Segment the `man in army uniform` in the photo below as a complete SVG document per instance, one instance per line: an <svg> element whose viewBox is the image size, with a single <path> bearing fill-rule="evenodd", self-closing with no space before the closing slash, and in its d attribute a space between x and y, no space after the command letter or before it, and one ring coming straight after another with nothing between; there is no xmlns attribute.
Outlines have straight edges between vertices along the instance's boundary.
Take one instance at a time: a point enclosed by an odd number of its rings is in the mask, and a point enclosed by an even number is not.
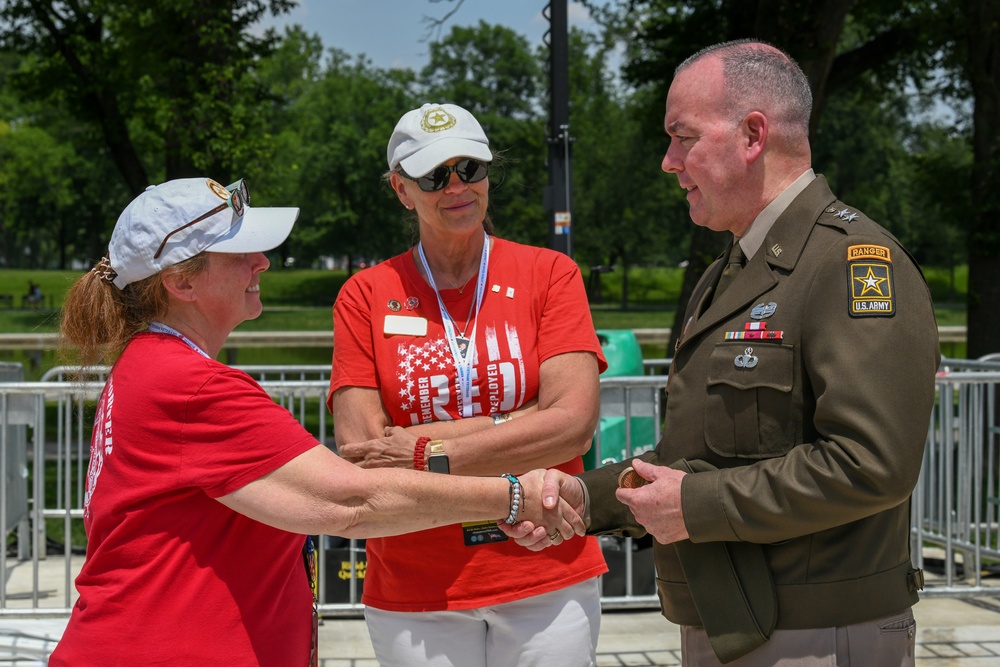
<svg viewBox="0 0 1000 667"><path fill-rule="evenodd" d="M908 499L917 480L934 396L934 377L940 357L937 330L928 289L914 260L887 231L832 194L825 179L812 171L808 134L812 94L801 68L782 51L761 42L737 41L706 48L678 66L666 100L665 129L671 140L662 165L685 188L694 224L732 234L732 245L705 273L692 294L669 375L664 435L654 452L580 475L579 496L567 499L586 515L589 534L652 535L662 613L681 628L683 665L814 665L863 666L914 665L915 626L912 611L923 576L910 564ZM540 528L517 541L542 549L545 536Z"/></svg>

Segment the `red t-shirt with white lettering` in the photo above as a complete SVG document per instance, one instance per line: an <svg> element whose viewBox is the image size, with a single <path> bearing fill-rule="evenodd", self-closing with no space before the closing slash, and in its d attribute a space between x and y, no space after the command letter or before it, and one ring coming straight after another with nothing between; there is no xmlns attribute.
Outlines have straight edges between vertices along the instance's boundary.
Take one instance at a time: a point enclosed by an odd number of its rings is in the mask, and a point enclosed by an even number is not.
<svg viewBox="0 0 1000 667"><path fill-rule="evenodd" d="M180 339L168 334L140 333L133 338L111 372L97 407L83 514L88 537L87 559L76 581L80 596L64 634L48 665L254 665L279 667L307 664L312 637L312 598L302 553L305 537L270 527L235 512L216 500L272 471L318 444L284 407L277 405L250 376L199 354Z"/></svg>
<svg viewBox="0 0 1000 667"><path fill-rule="evenodd" d="M473 324L467 324L477 296L475 279L461 293L456 289L441 289L442 300L461 331L476 332L472 400L474 416L512 411L537 395L540 363L559 354L583 351L597 355L602 373L607 366L595 333L579 269L571 259L555 251L494 239L481 308ZM420 274L410 251L354 275L343 287L334 306L334 355L330 394L346 386L378 388L392 424L403 426L460 418L456 365L444 332L441 313L435 293ZM411 534L367 540L368 563L362 603L379 609L412 612L479 608L549 592L604 574L608 570L596 538L574 539L539 552L530 552L511 540L497 541L496 531L457 524ZM577 457L558 467L571 474L582 472L582 460ZM511 473L523 472L516 460L505 466ZM426 320L426 335L414 334Z"/></svg>

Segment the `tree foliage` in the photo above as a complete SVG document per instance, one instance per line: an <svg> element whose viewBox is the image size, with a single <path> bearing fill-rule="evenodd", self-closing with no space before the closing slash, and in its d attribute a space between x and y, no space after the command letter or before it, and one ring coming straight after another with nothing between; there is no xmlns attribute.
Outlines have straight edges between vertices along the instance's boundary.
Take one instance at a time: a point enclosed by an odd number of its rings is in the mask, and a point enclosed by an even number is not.
<svg viewBox="0 0 1000 667"><path fill-rule="evenodd" d="M256 148L253 138L261 120L255 105L265 92L257 86L252 74L254 60L270 52L272 37L255 37L248 29L268 11L283 12L291 6L290 0L4 0L0 6L0 17L8 27L0 35L3 45L32 56L11 80L29 99L60 102L69 112L99 128L103 140L130 193L139 194L154 177L163 180L207 172L219 173Z"/></svg>
<svg viewBox="0 0 1000 667"><path fill-rule="evenodd" d="M223 180L247 176L257 205L298 205L302 213L290 240L281 248L282 260L300 266L325 265L331 258L346 257L351 265L396 254L412 242L403 211L384 181L386 142L398 117L425 102L453 102L469 108L482 123L499 158L491 174L491 216L502 236L537 245L548 243L548 215L541 202L547 179L548 54L508 28L495 25L435 26L428 64L419 71L376 68L364 55L348 55L297 25L278 33L258 29L262 16L286 12L295 0L0 0L0 262L9 266L63 267L97 261L122 204L152 182L201 173ZM1000 0L825 0L809 4L797 0L615 0L587 3L600 24L599 32L572 31L570 43L570 122L575 259L583 266L677 265L689 265L679 311L696 279L722 246L722 237L691 224L682 192L660 166L667 143L662 127L664 98L677 63L706 45L743 36L766 39L788 50L808 73L816 102L811 126L815 168L828 177L837 193L887 226L923 263L951 267L970 262L970 352L982 353L1000 322L1000 290L994 282L1000 246L994 222L1000 205L1000 117L998 20ZM955 119L942 119L934 104L944 98L956 108Z"/></svg>
<svg viewBox="0 0 1000 667"><path fill-rule="evenodd" d="M858 205L908 241L909 246L932 255L935 243L953 264L957 237L966 236L971 261L980 253L985 270L978 275L970 262L970 354L982 354L985 346L974 344L973 330L992 333L1000 323L977 326L972 294L990 304L989 313L1000 312L1000 290L984 276L1000 267L981 252L994 237L981 222L981 211L995 205L959 195L940 199L940 188L920 188L941 171L925 151L941 148L946 159L963 173L966 152L959 145L968 139L955 134L946 142L935 122L920 120L920 95L942 95L951 101L973 100L972 192L1000 171L988 166L996 151L1000 113L996 104L1000 68L996 38L1000 0L873 0L863 3L841 0L804 3L799 0L758 0L752 3L729 0L623 0L599 13L605 26L625 40L627 57L624 74L633 85L661 84L665 92L675 67L686 57L711 44L738 38L757 38L779 45L798 61L809 78L814 98L811 131L816 169L827 174L839 196ZM700 228L693 230L688 269L678 313L682 313L691 287L720 243L718 237ZM926 211L938 209L945 213L932 231L923 222ZM987 240L983 245L972 242L969 231ZM944 211L953 201L957 205L951 214Z"/></svg>
<svg viewBox="0 0 1000 667"><path fill-rule="evenodd" d="M472 112L480 122L490 141L491 150L500 157L490 175L490 217L501 235L544 246L547 238L546 212L542 208L542 187L546 184L544 95L547 88L542 69L543 57L533 53L526 39L508 28L481 23L474 27L453 27L442 39L430 45L430 59L419 76L420 102L446 102L458 104Z"/></svg>

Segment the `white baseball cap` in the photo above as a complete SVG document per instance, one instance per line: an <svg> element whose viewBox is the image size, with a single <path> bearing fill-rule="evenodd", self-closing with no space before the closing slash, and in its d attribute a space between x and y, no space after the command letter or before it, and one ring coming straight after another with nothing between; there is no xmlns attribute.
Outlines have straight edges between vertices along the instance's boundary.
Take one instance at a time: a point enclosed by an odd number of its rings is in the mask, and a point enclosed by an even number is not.
<svg viewBox="0 0 1000 667"><path fill-rule="evenodd" d="M241 217L229 204L230 190L211 179L201 177L174 180L155 186L150 186L124 209L115 226L109 245L110 266L117 275L113 281L120 290L131 283L144 279L207 250L223 253L239 253L262 252L275 248L287 238L299 213L299 208L253 208L244 204ZM184 229L177 230L221 206L221 209ZM154 256L163 244L158 258Z"/></svg>
<svg viewBox="0 0 1000 667"><path fill-rule="evenodd" d="M400 165L408 176L419 177L426 175L437 166L456 157L470 157L489 162L493 156L488 146L489 142L480 124L470 112L458 105L428 103L404 114L395 127L387 146L387 158L390 170L394 170Z"/></svg>

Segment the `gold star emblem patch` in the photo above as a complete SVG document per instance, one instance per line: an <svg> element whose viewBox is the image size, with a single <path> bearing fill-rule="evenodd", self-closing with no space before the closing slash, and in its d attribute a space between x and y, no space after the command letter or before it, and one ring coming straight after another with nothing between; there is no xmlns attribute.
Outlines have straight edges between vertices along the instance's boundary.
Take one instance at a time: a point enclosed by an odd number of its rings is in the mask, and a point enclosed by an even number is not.
<svg viewBox="0 0 1000 667"><path fill-rule="evenodd" d="M849 314L853 317L892 317L895 313L895 298L892 280L892 270L891 257L888 247L867 245L865 246L850 246L847 253L847 269L850 293Z"/></svg>

